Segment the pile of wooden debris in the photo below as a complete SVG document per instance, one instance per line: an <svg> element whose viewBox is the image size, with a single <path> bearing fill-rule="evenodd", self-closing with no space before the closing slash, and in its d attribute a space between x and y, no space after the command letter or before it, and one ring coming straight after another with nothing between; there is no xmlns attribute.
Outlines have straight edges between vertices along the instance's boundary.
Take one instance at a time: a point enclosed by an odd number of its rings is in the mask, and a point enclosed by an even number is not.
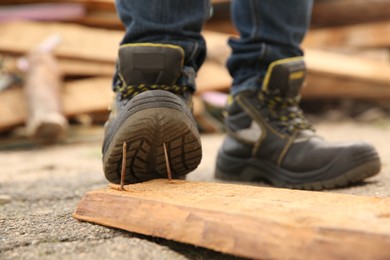
<svg viewBox="0 0 390 260"><path fill-rule="evenodd" d="M113 94L110 87L119 43L123 36L123 28L115 12L114 0L2 0L0 12L0 99L0 133L27 124L29 136L41 138L40 133L55 140L65 134L67 126L66 119L87 115L93 120L101 122L107 117ZM311 28L303 44L305 50L308 69L308 83L302 94L304 100L323 98L343 98L381 100L390 100L390 12L390 0L320 0L315 2ZM226 44L228 37L237 34L229 19L229 1L214 0L214 17L208 21L204 33L208 46L208 59L200 71L197 80L198 90L195 102L195 115L202 130L209 132L221 130L220 125L215 117L210 115L210 107L222 107L225 95L229 90L231 79L225 68L225 62L231 51Z"/></svg>

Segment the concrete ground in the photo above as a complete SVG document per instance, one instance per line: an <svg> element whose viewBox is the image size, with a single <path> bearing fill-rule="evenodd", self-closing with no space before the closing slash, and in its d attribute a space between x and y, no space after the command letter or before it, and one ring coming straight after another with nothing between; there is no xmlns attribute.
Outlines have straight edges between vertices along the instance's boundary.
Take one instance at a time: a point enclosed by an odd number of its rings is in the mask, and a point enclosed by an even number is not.
<svg viewBox="0 0 390 260"><path fill-rule="evenodd" d="M104 187L107 183L103 176L101 162L100 145L102 138L102 129L89 129L74 130L65 144L44 147L30 146L23 142L0 141L0 148L14 148L0 151L0 259L195 259L236 259L236 258L208 250L161 239L143 236L75 220L71 215L84 193L90 190ZM390 140L390 123L364 124L353 122L334 123L325 122L316 125L317 132L330 141L349 140L364 140L374 144L380 153L383 165L381 174L361 185L332 191L335 192L375 196L390 196L390 148L388 144ZM189 175L188 180L207 181L216 181L213 177L213 172L216 152L223 139L223 135L202 135L204 158L197 170Z"/></svg>

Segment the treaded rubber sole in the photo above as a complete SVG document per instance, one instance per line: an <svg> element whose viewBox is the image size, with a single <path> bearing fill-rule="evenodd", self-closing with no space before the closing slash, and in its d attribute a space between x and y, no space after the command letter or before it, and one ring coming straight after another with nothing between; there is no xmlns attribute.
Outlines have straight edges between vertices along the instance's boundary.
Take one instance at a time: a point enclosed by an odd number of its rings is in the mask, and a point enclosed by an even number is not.
<svg viewBox="0 0 390 260"><path fill-rule="evenodd" d="M380 173L381 166L379 158L374 157L372 160L365 162L349 170L330 179L318 181L310 181L299 183L290 183L284 179L280 170L275 166L260 169L248 164L242 168L243 163L240 166L240 170L233 173L228 173L217 166L215 172L215 177L218 179L230 181L252 182L265 181L276 187L306 190L314 190L318 191L328 189L332 189L344 187L356 183ZM224 157L224 164L228 166L226 155L218 155ZM234 161L230 165L234 167Z"/></svg>
<svg viewBox="0 0 390 260"><path fill-rule="evenodd" d="M126 171L125 182L126 184L146 181L158 178L167 178L167 171L163 144L166 143L168 156L173 178L178 178L196 169L200 162L202 155L200 137L194 120L191 113L183 101L178 97L171 93L164 91L155 90L142 93L138 95L134 98L124 107L116 120L113 130L107 132L106 137L108 140L103 148L103 165L106 178L113 183L120 183L123 142L126 142L127 146L126 161Z"/></svg>

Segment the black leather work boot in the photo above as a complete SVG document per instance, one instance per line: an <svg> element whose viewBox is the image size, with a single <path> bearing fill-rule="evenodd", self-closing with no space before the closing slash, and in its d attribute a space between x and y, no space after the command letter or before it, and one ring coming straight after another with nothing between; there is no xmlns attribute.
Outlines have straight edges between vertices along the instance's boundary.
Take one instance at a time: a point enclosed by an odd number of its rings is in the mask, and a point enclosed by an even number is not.
<svg viewBox="0 0 390 260"><path fill-rule="evenodd" d="M192 171L199 165L202 156L200 139L197 127L191 112L191 102L192 92L185 86L180 86L176 84L183 68L184 52L181 47L169 45L145 43L143 44L131 44L122 46L119 51L115 88L116 90L117 102L106 125L102 150L103 156L103 167L106 178L113 183L120 183L123 142L127 143L125 184L134 183L167 177L167 171L164 148L164 143L167 149L168 159L173 178L178 178Z"/></svg>
<svg viewBox="0 0 390 260"><path fill-rule="evenodd" d="M253 181L264 180L276 186L281 187L312 190L330 189L345 186L362 180L379 173L381 164L377 152L371 145L361 142L329 143L325 141L315 133L299 107L299 93L303 84L306 72L304 60L300 57L277 61L271 64L265 77L262 89L257 92L247 91L237 94L227 108L226 126L228 134L218 154L216 168L216 177L224 180Z"/></svg>

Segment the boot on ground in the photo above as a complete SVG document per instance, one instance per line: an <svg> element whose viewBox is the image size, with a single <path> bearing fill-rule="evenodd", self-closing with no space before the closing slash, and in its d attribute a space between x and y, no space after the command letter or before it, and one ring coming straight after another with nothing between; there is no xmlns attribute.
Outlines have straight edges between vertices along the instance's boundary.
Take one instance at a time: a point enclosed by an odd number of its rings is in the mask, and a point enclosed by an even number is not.
<svg viewBox="0 0 390 260"><path fill-rule="evenodd" d="M349 185L363 180L379 173L381 164L377 152L372 145L362 142L329 143L315 133L313 128L303 114L299 106L299 94L304 82L306 72L304 60L300 57L276 61L271 64L264 79L263 88L258 91L244 91L234 96L227 108L226 126L228 133L218 153L216 167L216 177L220 179L249 182L258 181L265 181L275 186L289 188L312 190L332 189Z"/></svg>
<svg viewBox="0 0 390 260"><path fill-rule="evenodd" d="M195 169L199 165L202 155L200 138L196 124L191 111L191 103L192 91L186 86L178 85L177 81L183 68L184 58L184 50L178 46L148 43L124 45L120 48L116 75L114 81L116 96L116 103L106 124L104 140L102 149L103 157L103 167L106 178L113 183L120 184L122 165L122 153L123 143L127 143L125 184L141 182L159 178L168 178L164 147L166 146L171 173L173 178L180 178Z"/></svg>

